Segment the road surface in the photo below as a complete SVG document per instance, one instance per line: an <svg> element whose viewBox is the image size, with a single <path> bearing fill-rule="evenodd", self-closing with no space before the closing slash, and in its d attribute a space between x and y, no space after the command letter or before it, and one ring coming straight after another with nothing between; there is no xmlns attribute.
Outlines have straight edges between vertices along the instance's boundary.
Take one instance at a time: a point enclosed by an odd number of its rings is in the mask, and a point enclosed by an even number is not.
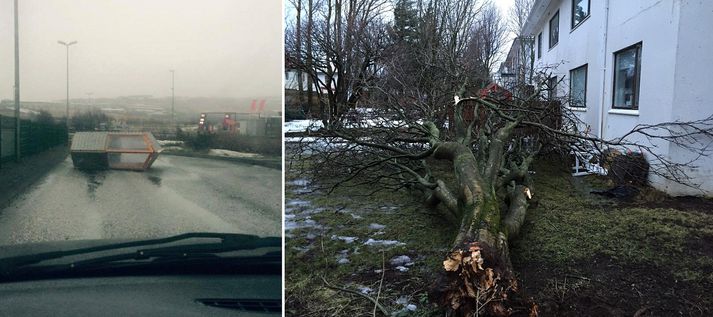
<svg viewBox="0 0 713 317"><path fill-rule="evenodd" d="M108 170L89 173L74 169L69 157L54 168L44 177L0 211L0 245L47 241L87 239L111 239L159 237L197 231L240 233L277 236L281 235L281 173L278 169L209 159L164 155L159 157L150 170L143 172Z"/></svg>

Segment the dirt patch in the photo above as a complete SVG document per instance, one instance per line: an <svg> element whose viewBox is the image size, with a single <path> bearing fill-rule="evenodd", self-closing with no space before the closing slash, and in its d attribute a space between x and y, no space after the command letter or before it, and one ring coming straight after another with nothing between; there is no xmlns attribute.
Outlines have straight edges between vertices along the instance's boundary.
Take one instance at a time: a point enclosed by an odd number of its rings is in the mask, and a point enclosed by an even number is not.
<svg viewBox="0 0 713 317"><path fill-rule="evenodd" d="M689 249L701 256L705 256L713 259L713 235L704 235L702 236L694 236L689 239L686 244Z"/></svg>
<svg viewBox="0 0 713 317"><path fill-rule="evenodd" d="M535 180L540 199L539 204L529 211L522 238L512 244L513 265L520 278L528 296L532 296L538 304L542 316L706 316L713 314L713 295L709 291L713 285L713 218L708 200L695 197L668 197L651 189L642 190L642 194L629 201L589 194L590 190L606 188L612 185L597 177L572 178L560 169L550 166L538 165L538 176Z"/></svg>
<svg viewBox="0 0 713 317"><path fill-rule="evenodd" d="M664 196L655 201L648 201L639 199L635 201L622 204L622 206L635 206L647 208L669 208L684 211L694 211L713 214L713 199L693 196L680 196L676 197Z"/></svg>
<svg viewBox="0 0 713 317"><path fill-rule="evenodd" d="M571 182L582 194L589 193L595 194L614 190L616 194L617 190L631 191L631 193L626 193L621 197L616 197L617 195L611 195L611 203L615 204L620 208L634 207L649 208L668 208L683 211L692 211L713 214L713 198L709 198L697 196L670 196L654 188L647 186L634 186L630 185L618 186L605 176L591 175L584 177L574 178Z"/></svg>
<svg viewBox="0 0 713 317"><path fill-rule="evenodd" d="M543 316L633 316L638 312L640 316L708 316L711 312L710 308L711 298L704 295L711 285L702 285L679 280L666 268L643 264L638 265L626 264L603 255L598 255L588 262L580 261L567 268L558 268L554 270L546 263L535 263L517 268L527 293L536 298Z"/></svg>

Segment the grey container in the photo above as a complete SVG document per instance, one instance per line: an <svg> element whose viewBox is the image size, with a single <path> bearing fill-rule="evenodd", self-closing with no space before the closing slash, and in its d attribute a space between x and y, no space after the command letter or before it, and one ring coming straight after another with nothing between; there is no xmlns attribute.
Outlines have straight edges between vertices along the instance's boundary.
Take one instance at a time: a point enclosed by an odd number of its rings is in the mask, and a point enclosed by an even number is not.
<svg viewBox="0 0 713 317"><path fill-rule="evenodd" d="M149 169L162 150L161 146L150 132L78 132L73 135L70 151L74 166L80 169L107 169L144 170Z"/></svg>

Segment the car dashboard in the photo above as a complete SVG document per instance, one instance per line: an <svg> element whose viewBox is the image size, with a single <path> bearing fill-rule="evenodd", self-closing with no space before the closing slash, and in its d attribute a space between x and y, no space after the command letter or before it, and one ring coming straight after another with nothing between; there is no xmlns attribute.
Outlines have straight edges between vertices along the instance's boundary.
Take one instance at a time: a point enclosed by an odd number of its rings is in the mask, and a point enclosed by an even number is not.
<svg viewBox="0 0 713 317"><path fill-rule="evenodd" d="M0 284L0 316L247 316L279 316L281 309L281 279L279 275L173 275L157 276L140 276L91 277L39 280L5 283Z"/></svg>

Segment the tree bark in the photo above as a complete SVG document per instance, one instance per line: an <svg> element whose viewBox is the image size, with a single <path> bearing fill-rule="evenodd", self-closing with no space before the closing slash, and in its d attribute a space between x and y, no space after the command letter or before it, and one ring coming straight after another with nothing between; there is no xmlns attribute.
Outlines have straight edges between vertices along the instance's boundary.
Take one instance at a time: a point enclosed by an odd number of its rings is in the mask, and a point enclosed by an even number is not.
<svg viewBox="0 0 713 317"><path fill-rule="evenodd" d="M313 50L312 43L313 21L313 14L314 10L313 5L313 0L308 0L307 17L307 31L306 35L307 55L306 57L307 61L306 66L312 73L314 69L312 64L313 62L313 58L312 54ZM311 110L312 108L314 95L313 92L314 81L312 75L307 77L307 109L308 109L306 113L307 115L311 114ZM316 77L319 74L315 74Z"/></svg>
<svg viewBox="0 0 713 317"><path fill-rule="evenodd" d="M444 270L433 286L430 298L456 316L468 316L484 314L495 316L508 316L513 312L514 306L523 306L510 300L518 290L518 285L513 272L509 256L508 239L517 235L524 219L527 207L526 186L517 184L511 188L509 199L509 207L503 215L499 198L496 193L495 182L485 180L478 172L478 165L472 152L465 145L454 143L446 143L439 146L435 154L437 158L452 160L458 186L458 207L462 213L461 225L454 241L452 250L447 256L443 263Z"/></svg>
<svg viewBox="0 0 713 317"><path fill-rule="evenodd" d="M296 38L296 46L297 60L301 62L302 60L302 25L301 21L302 4L302 0L295 0L296 18L296 30L295 34ZM304 104L303 72L301 67L300 69L298 66L297 70L298 96L299 104L302 108L303 112L305 112L306 108ZM309 106L307 104L307 109Z"/></svg>
<svg viewBox="0 0 713 317"><path fill-rule="evenodd" d="M525 217L529 189L523 184L531 158L526 156L519 165L513 163L509 170L503 168L503 163L506 159L506 145L510 140L513 129L520 122L516 120L504 124L491 135L486 153L480 157L485 161L478 161L470 145L470 136L463 133L471 134L472 125L467 128L457 127L461 142L439 142L439 131L431 124L431 144L435 147L434 158L448 160L452 163L456 178L457 214L461 215L461 224L454 240L452 249L443 261L444 270L432 288L431 299L447 309L452 315L467 316L485 314L496 316L507 316L513 312L513 306L522 305L511 300L516 294L518 287L509 256L508 240L518 234ZM509 185L506 198L498 194L505 185ZM466 125L462 120L457 120L456 125ZM457 112L463 108L457 104ZM439 193L436 188L434 195ZM508 206L504 209L503 202Z"/></svg>

